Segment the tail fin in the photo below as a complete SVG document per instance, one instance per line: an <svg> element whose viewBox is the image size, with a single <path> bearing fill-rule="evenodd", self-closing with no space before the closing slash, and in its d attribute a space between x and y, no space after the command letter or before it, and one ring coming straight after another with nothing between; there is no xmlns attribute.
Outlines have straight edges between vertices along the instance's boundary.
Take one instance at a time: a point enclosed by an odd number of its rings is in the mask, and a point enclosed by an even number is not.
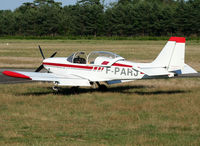
<svg viewBox="0 0 200 146"><path fill-rule="evenodd" d="M184 66L185 50L185 38L183 37L171 37L165 46L157 57L152 63L156 65L161 67L165 67L168 71L173 71L182 70Z"/></svg>

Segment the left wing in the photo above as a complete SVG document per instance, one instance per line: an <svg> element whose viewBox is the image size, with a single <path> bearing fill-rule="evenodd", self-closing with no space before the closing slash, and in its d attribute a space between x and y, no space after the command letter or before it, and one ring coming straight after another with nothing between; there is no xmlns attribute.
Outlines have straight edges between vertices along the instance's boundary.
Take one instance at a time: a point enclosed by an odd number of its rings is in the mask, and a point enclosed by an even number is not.
<svg viewBox="0 0 200 146"><path fill-rule="evenodd" d="M46 81L55 82L59 85L66 86L91 86L89 80L81 78L82 77L73 76L75 75L70 75L62 76L51 73L45 73L33 72L29 72L13 71L4 71L3 74L9 76L18 78L22 78L37 81Z"/></svg>

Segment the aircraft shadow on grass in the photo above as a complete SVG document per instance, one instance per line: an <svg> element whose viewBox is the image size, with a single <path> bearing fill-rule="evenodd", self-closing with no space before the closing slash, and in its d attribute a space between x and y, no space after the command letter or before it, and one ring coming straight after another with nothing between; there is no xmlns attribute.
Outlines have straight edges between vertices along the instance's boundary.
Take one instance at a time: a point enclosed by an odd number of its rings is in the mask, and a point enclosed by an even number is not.
<svg viewBox="0 0 200 146"><path fill-rule="evenodd" d="M138 89L153 88L155 87L151 86L135 85L134 85L132 86L126 86L114 87L110 87L106 90L105 91L101 91L97 89L87 88L80 88L76 91L75 91L70 88L60 88L59 92L56 92L52 90L52 89L48 87L48 90L47 90L43 92L42 91L38 92L29 92L21 94L19 95L29 96L31 95L36 96L52 94L57 95L71 95L76 94L93 93L110 93L108 92L115 93L131 94L144 95L154 95L171 94L177 94L190 92L191 91L179 90L170 90L164 91L160 90L148 91L141 90L143 91L137 91L139 90ZM136 89L137 89L137 90L133 90Z"/></svg>

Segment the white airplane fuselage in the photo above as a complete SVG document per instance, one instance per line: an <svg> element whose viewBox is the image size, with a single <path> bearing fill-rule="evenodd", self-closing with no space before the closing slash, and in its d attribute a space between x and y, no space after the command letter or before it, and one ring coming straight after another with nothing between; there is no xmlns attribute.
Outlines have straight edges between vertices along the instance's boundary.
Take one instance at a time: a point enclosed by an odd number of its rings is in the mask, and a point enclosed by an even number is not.
<svg viewBox="0 0 200 146"><path fill-rule="evenodd" d="M90 79L88 80L93 81L99 81L118 80L135 80L143 78L145 76L144 73L140 72L133 68L134 66L138 66L139 67L137 63L135 63L128 61L119 61L113 64L109 67L104 67L92 64L78 64L69 62L68 63L67 58L49 58L44 60L43 63L44 67L49 71L55 74L64 76L72 74L82 78Z"/></svg>

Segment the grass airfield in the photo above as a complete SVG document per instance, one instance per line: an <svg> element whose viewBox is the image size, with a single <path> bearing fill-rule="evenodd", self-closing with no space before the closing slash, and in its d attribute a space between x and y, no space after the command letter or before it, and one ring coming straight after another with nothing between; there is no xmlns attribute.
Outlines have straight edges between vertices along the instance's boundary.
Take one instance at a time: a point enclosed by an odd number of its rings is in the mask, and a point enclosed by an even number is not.
<svg viewBox="0 0 200 146"><path fill-rule="evenodd" d="M200 145L200 78L178 78L176 79L144 80L110 86L108 92L100 92L94 89L86 88L81 88L78 94L73 94L69 88L62 88L61 92L56 94L51 90L52 83L42 83L38 82L18 84L0 84L0 145ZM128 40L124 41L98 40L50 40L0 40L0 68L36 68L41 64L42 58L36 45L40 44L46 57L57 51L59 56L68 56L75 51L84 51L89 52L95 50L101 50L114 52L124 57L128 60L144 62L150 62L155 58L164 46L167 41L140 41ZM186 62L200 72L199 60L200 50L200 42L196 41L190 41L186 43Z"/></svg>

